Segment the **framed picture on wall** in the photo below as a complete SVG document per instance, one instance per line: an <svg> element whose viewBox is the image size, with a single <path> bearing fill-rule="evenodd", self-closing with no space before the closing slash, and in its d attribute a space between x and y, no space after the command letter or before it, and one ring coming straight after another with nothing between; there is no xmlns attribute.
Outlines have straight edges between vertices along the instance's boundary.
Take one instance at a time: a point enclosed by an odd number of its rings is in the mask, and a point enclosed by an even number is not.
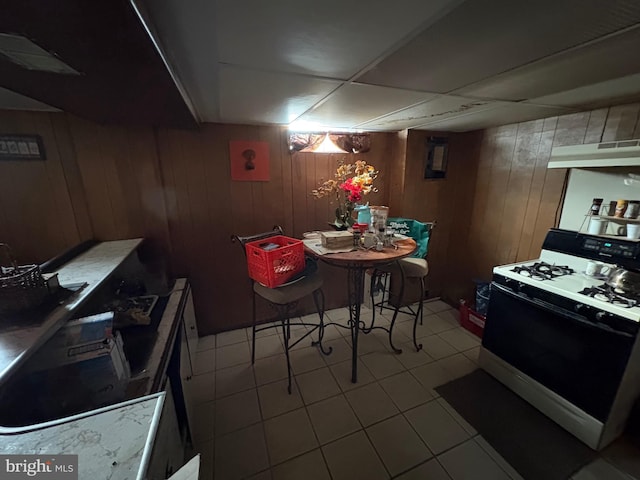
<svg viewBox="0 0 640 480"><path fill-rule="evenodd" d="M0 134L0 160L46 160L46 155L42 138L38 135Z"/></svg>
<svg viewBox="0 0 640 480"><path fill-rule="evenodd" d="M231 179L237 181L270 181L269 158L269 146L268 142L254 141L230 141Z"/></svg>
<svg viewBox="0 0 640 480"><path fill-rule="evenodd" d="M448 138L444 137L428 137L426 144L426 163L424 177L426 179L441 179L446 177L448 149Z"/></svg>

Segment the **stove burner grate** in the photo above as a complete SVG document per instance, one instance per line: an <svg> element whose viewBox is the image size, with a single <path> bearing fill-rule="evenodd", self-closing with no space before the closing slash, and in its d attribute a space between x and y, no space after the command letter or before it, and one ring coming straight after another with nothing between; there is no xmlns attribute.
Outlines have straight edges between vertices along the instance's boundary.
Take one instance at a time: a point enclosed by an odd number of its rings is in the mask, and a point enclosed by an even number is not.
<svg viewBox="0 0 640 480"><path fill-rule="evenodd" d="M632 297L619 291L618 291L606 284L599 285L601 286L588 287L577 293L586 295L595 299L626 308L631 308L637 305L640 299L636 297Z"/></svg>
<svg viewBox="0 0 640 480"><path fill-rule="evenodd" d="M574 270L567 266L554 265L544 262L535 262L535 264L518 266L511 270L524 276L530 277L537 280L550 280L557 277L574 274Z"/></svg>

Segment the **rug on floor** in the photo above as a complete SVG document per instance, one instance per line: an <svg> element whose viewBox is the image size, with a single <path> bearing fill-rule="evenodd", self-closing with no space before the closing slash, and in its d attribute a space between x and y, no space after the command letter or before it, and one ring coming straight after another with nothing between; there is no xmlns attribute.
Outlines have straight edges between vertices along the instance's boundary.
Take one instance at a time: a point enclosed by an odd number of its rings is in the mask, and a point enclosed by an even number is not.
<svg viewBox="0 0 640 480"><path fill-rule="evenodd" d="M476 429L497 452L526 480L565 480L599 455L588 447L485 372L479 369L463 377L436 388L437 392L468 422Z"/></svg>

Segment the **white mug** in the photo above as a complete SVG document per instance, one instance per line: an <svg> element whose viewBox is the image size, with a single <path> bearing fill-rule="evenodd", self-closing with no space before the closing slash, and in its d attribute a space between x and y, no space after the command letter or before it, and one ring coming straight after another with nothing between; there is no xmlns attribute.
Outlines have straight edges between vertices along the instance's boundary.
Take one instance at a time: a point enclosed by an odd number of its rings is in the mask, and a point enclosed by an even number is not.
<svg viewBox="0 0 640 480"><path fill-rule="evenodd" d="M591 218L589 223L588 230L588 234L599 235L603 235L606 231L608 225L608 221L603 219L597 218Z"/></svg>
<svg viewBox="0 0 640 480"><path fill-rule="evenodd" d="M590 276L602 276L607 275L611 270L611 266L607 265L600 262L593 261L589 261L586 266L585 273Z"/></svg>
<svg viewBox="0 0 640 480"><path fill-rule="evenodd" d="M627 224L626 229L626 235L628 239L639 239L640 237L640 224Z"/></svg>

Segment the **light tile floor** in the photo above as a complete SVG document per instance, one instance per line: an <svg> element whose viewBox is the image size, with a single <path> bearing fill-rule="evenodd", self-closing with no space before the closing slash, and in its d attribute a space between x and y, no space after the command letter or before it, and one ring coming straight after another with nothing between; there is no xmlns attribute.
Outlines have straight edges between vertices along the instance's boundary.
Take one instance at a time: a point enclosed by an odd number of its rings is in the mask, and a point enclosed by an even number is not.
<svg viewBox="0 0 640 480"><path fill-rule="evenodd" d="M351 384L349 330L331 327L325 331L325 345L334 348L330 356L321 355L308 337L290 354L294 374L292 395L287 395L287 371L280 328L260 332L256 340L256 364L250 365L251 329L241 329L199 339L194 378L189 388L197 403L194 433L195 449L202 454L201 478L270 480L298 479L369 480L395 478L406 480L510 480L522 478L433 388L477 369L479 339L458 326L458 312L439 300L425 303L424 325L418 327L417 336L425 349L416 353L411 342L412 318L401 314L394 330L394 343L404 350L399 356L389 351L386 333L379 331L360 337L359 382ZM574 475L573 480L629 480L640 477L640 456L638 450L623 440L611 446L597 460ZM346 308L326 312L329 320L342 322L349 316ZM291 334L296 339L306 332L305 327L294 327ZM389 324L389 315L376 316L376 322ZM372 313L364 307L362 317L367 321Z"/></svg>

